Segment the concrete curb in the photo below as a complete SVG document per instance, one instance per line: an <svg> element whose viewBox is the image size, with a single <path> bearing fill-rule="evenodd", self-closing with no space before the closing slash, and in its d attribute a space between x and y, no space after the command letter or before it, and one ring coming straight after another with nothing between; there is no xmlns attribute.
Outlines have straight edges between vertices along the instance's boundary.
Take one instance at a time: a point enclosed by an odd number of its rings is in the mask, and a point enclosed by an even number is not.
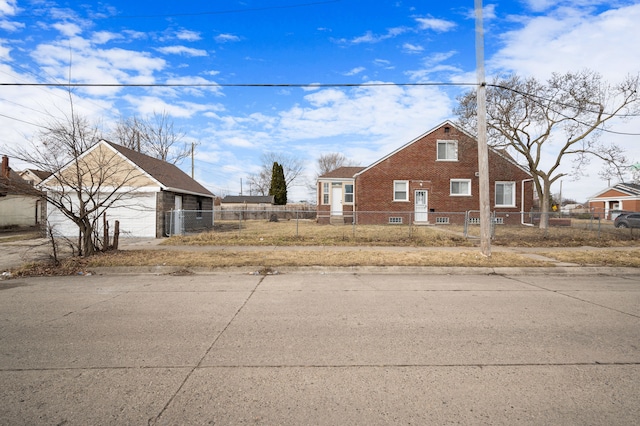
<svg viewBox="0 0 640 426"><path fill-rule="evenodd" d="M544 267L466 267L392 266L378 267L374 266L358 267L325 267L319 266L275 268L263 274L264 266L223 267L219 268L168 266L142 266L140 267L101 267L89 268L92 273L100 275L138 275L142 274L157 275L187 275L191 274L204 275L242 275L246 274L261 275L274 275L291 273L304 274L354 274L401 275L408 274L439 275L559 275L582 276L605 275L609 276L640 275L640 269L625 267L590 267L568 266Z"/></svg>

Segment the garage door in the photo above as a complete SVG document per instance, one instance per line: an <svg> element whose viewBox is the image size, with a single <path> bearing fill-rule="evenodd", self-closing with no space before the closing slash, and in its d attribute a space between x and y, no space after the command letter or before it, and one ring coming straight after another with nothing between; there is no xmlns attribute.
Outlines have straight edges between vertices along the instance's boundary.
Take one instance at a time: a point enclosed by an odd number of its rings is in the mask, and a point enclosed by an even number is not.
<svg viewBox="0 0 640 426"><path fill-rule="evenodd" d="M121 200L113 206L107 210L107 219L111 228L109 233L112 233L115 220L120 221L120 238L133 237L155 238L156 234L156 216L155 212L156 204L156 193L137 194L133 199ZM55 234L67 237L76 238L78 235L78 228L72 221L64 216L60 211L49 203L47 212L49 224L53 226ZM98 232L102 233L102 221L100 219Z"/></svg>

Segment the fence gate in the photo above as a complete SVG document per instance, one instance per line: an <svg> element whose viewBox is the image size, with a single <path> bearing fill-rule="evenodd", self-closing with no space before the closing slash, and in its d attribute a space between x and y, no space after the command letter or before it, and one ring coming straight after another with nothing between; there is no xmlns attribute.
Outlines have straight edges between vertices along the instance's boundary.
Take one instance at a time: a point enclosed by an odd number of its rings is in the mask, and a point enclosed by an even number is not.
<svg viewBox="0 0 640 426"><path fill-rule="evenodd" d="M465 212L464 231L464 237L469 239L480 238L480 236L469 235L469 225L480 225L480 210L470 210ZM491 212L490 219L490 234L492 239L495 235L495 231L496 217L495 212Z"/></svg>

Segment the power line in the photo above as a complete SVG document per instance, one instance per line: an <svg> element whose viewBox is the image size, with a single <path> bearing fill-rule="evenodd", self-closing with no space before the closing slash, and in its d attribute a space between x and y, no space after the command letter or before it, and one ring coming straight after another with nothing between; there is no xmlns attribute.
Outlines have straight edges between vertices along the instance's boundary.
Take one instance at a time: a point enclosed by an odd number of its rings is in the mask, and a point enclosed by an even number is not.
<svg viewBox="0 0 640 426"><path fill-rule="evenodd" d="M525 92L506 86L495 84L486 84L489 86L505 90L508 90L521 96L524 98L528 98L539 104L544 106L543 101L549 102L562 107L573 107L571 104L565 103L549 98ZM623 118L636 117L640 116L640 114L614 114L601 111L597 111L586 109L583 110L586 112L596 114L601 114ZM563 117L584 126L590 127L591 125L566 114L547 105L550 110ZM640 133L619 132L604 128L604 126L599 129L602 132L626 136L640 136ZM604 125L604 121L601 123Z"/></svg>
<svg viewBox="0 0 640 426"><path fill-rule="evenodd" d="M382 82L378 83L281 83L231 83L227 84L223 83L60 83L28 83L0 82L0 86L64 87L155 87L163 88L164 87L241 87L256 88L260 87L271 88L315 88L338 87L358 87L411 86L477 86L477 83L461 83L439 82L417 83L386 83Z"/></svg>

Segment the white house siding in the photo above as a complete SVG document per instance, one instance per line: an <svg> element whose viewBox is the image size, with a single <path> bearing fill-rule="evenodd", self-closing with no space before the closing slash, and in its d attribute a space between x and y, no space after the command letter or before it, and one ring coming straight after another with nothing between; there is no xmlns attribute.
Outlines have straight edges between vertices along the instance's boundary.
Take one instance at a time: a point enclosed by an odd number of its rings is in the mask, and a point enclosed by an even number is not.
<svg viewBox="0 0 640 426"><path fill-rule="evenodd" d="M9 195L0 198L0 227L15 226L33 226L37 224L37 203L38 199L34 197L23 196L19 195Z"/></svg>
<svg viewBox="0 0 640 426"><path fill-rule="evenodd" d="M112 235L115 221L119 220L120 234L121 238L131 237L156 238L156 192L150 193L136 193L134 199L121 200L107 210L107 218L110 228L110 233ZM56 208L50 204L48 206L48 222L53 227L56 234L68 237L74 238L78 236L78 228L72 221L67 218ZM98 231L102 233L102 219L98 224Z"/></svg>

